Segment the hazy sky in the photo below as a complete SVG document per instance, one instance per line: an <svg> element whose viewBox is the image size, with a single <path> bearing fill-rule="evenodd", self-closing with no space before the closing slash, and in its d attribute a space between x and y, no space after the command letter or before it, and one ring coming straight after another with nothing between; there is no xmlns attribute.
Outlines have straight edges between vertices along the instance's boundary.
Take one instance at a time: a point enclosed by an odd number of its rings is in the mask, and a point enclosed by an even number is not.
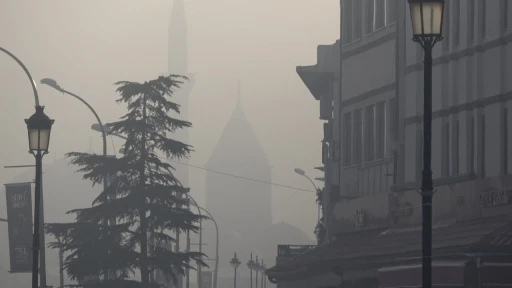
<svg viewBox="0 0 512 288"><path fill-rule="evenodd" d="M196 74L196 82L190 101L190 120L194 126L190 132L191 142L196 151L191 157L190 164L204 166L236 103L237 79L242 81L242 105L274 168L273 182L310 190L310 183L292 172L295 167L303 167L312 178L322 176L313 167L321 165L321 150L322 128L318 105L295 72L295 66L316 64L316 45L334 43L339 33L339 0L186 0L188 26L190 71ZM36 80L46 77L56 78L61 86L82 96L95 108L104 122L115 121L125 108L115 104L114 82L120 80L143 81L153 79L167 70L167 32L172 4L172 0L15 0L0 0L0 46L10 50L26 64ZM34 102L30 85L23 72L9 57L0 55L0 108L1 138L0 165L31 164L34 160L27 152L26 126L23 120L32 114ZM41 103L47 106L46 113L56 120L53 129L50 149L52 153L44 159L48 163L71 151L101 151L100 134L90 131L90 125L96 121L84 105L72 98L57 93L47 87L39 85ZM284 221L298 226L312 236L316 217L315 195L301 192L290 198L296 190L273 187L274 222ZM191 168L191 191L199 202L204 202L204 171ZM0 178L6 184L16 173L3 168ZM114 144L117 151L122 144L116 140ZM0 207L0 217L5 215L4 207Z"/></svg>

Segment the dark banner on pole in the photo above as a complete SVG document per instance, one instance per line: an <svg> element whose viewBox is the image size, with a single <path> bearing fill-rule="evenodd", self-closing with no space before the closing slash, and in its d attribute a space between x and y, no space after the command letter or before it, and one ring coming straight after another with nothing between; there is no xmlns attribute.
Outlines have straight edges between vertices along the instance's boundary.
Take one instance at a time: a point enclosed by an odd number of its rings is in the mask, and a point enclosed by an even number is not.
<svg viewBox="0 0 512 288"><path fill-rule="evenodd" d="M5 184L8 226L10 257L10 273L25 273L32 272L32 243L33 225L32 212L31 189L31 183L21 183L17 184Z"/></svg>

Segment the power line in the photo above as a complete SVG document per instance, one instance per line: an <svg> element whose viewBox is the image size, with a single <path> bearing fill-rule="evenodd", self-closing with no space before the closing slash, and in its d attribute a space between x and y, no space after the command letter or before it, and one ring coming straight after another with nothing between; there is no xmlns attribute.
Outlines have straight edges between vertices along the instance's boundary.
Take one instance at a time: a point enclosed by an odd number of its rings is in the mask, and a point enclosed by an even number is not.
<svg viewBox="0 0 512 288"><path fill-rule="evenodd" d="M242 176L232 174L224 172L222 172L198 166L186 163L182 163L174 160L166 159L169 161L180 165L189 166L198 169L222 175L240 179L256 182L284 188L293 189L299 191L316 193L316 191L309 190L295 187L276 183L260 180Z"/></svg>
<svg viewBox="0 0 512 288"><path fill-rule="evenodd" d="M314 191L306 189L299 188L287 185L280 184L272 182L265 181L251 178L232 174L224 172L214 170L195 165L190 164L186 163L182 163L174 160L163 158L165 157L158 157L158 158L181 165L186 166L210 172L217 174L231 177L260 183L267 184L278 187L297 190L297 191L306 192L317 193L317 191ZM112 146L114 147L114 151L115 151L115 147L113 141L112 142Z"/></svg>

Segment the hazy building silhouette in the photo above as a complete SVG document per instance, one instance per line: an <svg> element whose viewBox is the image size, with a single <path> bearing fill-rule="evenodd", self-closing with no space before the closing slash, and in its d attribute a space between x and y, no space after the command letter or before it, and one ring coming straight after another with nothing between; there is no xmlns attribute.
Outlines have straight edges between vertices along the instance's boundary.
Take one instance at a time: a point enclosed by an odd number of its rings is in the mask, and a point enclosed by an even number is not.
<svg viewBox="0 0 512 288"><path fill-rule="evenodd" d="M277 252L276 248L278 244L312 244L313 242L304 231L285 223L272 224L272 186L268 183L272 181L272 167L242 107L240 83L238 89L238 101L205 168L242 177L231 177L218 173L208 172L206 176L206 206L218 223L220 235L219 287L224 283L232 283L233 271L228 262L236 251L243 265L239 267L240 279L238 287L249 287L249 282L241 279L249 277L249 272L245 264L249 259L251 252L264 259L266 264L273 265ZM211 259L215 258L215 231L211 223L206 223L205 241L206 245L205 251ZM213 271L214 261L208 262ZM254 181L247 178L258 180Z"/></svg>
<svg viewBox="0 0 512 288"><path fill-rule="evenodd" d="M189 100L190 92L193 86L194 81L193 76L189 73L188 64L188 59L187 24L185 12L184 0L174 0L168 31L168 70L166 74L174 74L188 77L190 80L185 80L180 89L176 90L173 96L173 101L180 105L180 113L178 117L173 111L170 116L188 121ZM175 175L182 184L187 188L189 184L189 170L187 165L179 165L176 169ZM188 129L181 129L170 135L171 138L185 143L189 144L189 133ZM185 158L179 161L183 163L189 163Z"/></svg>
<svg viewBox="0 0 512 288"><path fill-rule="evenodd" d="M240 232L248 229L252 230L256 228L260 229L271 224L272 220L271 211L271 185L266 183L271 182L271 166L259 141L250 124L242 107L241 100L239 95L238 102L216 145L206 166L208 169L217 170L237 175L241 175L267 182L261 183L239 179L228 179L224 176L213 173L206 174L206 207L218 221L231 229Z"/></svg>

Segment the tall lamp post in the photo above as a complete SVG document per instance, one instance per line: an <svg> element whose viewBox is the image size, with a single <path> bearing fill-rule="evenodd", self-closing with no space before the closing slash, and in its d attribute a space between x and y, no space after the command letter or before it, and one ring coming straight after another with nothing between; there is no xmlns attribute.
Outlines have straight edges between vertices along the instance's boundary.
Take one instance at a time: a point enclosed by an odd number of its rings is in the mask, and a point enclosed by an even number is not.
<svg viewBox="0 0 512 288"><path fill-rule="evenodd" d="M234 288L236 288L237 273L237 269L241 263L237 257L237 255L238 254L234 253L234 257L231 259L230 263L233 268L234 268Z"/></svg>
<svg viewBox="0 0 512 288"><path fill-rule="evenodd" d="M107 144L105 128L101 120L95 110L84 99L77 95L64 89L58 84L56 80L49 78L45 78L40 81L42 85L43 84L47 85L60 92L76 98L89 108L89 109L94 115L97 121L100 128L100 132L102 133L103 145L103 156L105 160L107 157ZM107 181L108 177L106 172L103 176L103 190L107 192L108 186ZM109 278L108 271L104 275L105 280ZM104 225L108 225L108 220L105 221Z"/></svg>
<svg viewBox="0 0 512 288"><path fill-rule="evenodd" d="M255 263L253 259L253 255L251 252L250 256L250 260L247 263L247 267L249 268L250 272L250 288L253 288L253 271L255 267Z"/></svg>
<svg viewBox="0 0 512 288"><path fill-rule="evenodd" d="M255 279L255 288L258 288L258 277L259 267L259 263L258 256L256 256L255 265L254 263Z"/></svg>
<svg viewBox="0 0 512 288"><path fill-rule="evenodd" d="M413 41L419 43L424 51L424 114L423 121L424 129L422 185L421 187L422 205L422 283L423 288L431 288L432 284L432 211L433 185L431 163L431 145L432 123L432 51L435 44L443 39L442 35L444 7L444 0L408 0L412 23L413 37Z"/></svg>
<svg viewBox="0 0 512 288"><path fill-rule="evenodd" d="M6 54L11 58L16 61L18 65L22 68L29 80L32 88L35 102L36 114L38 107L41 107L39 102L39 98L37 89L36 84L28 69L19 58L18 58L12 53L6 49L0 46L0 51ZM40 281L40 287L46 287L46 278L45 255L45 249L40 249L40 253L41 255L39 271ZM40 211L40 219L41 221L39 229L44 231L44 217L43 200L41 195L39 211ZM41 233L39 237L40 244L42 244L44 248L44 233ZM42 186L42 180L38 185ZM42 195L42 188L40 193Z"/></svg>
<svg viewBox="0 0 512 288"><path fill-rule="evenodd" d="M40 106L36 106L36 111L30 118L25 120L28 130L29 148L29 152L35 156L36 163L35 188L34 223L33 246L33 257L32 280L32 288L38 288L38 271L40 243L40 218L41 200L42 166L42 159L44 155L48 153L51 128L54 121L49 118L44 112L44 107Z"/></svg>
<svg viewBox="0 0 512 288"><path fill-rule="evenodd" d="M261 259L261 264L259 265L259 269L261 273L261 285L260 283L261 288L265 287L264 286L265 276L265 267L263 259Z"/></svg>

